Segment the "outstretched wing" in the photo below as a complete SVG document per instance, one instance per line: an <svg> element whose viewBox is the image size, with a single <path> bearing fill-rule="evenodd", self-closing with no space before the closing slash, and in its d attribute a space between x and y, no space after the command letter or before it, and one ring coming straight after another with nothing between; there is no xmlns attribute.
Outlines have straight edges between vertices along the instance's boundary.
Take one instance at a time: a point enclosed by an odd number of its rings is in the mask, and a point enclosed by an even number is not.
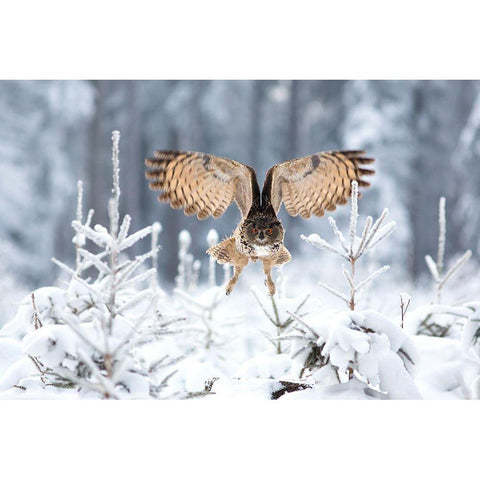
<svg viewBox="0 0 480 480"><path fill-rule="evenodd" d="M292 160L273 166L267 173L262 193L263 204L270 202L277 214L283 200L288 213L293 216L300 215L304 218L308 218L312 215L323 216L325 210L334 211L337 204L346 204L351 191L351 181L356 180L361 187L367 187L371 184L361 179L363 175L372 175L375 171L362 168L365 164L373 163L375 159L366 157L364 151L330 151L313 154L309 156Z"/></svg>
<svg viewBox="0 0 480 480"><path fill-rule="evenodd" d="M232 160L198 152L156 151L153 158L147 158L144 163L152 169L144 173L149 182L149 187L153 190L161 190L158 200L169 202L173 208L183 208L186 215L192 215L196 214L198 219L202 220L210 216L217 217L221 216L232 202L236 202L243 217L247 215L253 201L259 202L260 194L255 172L253 168Z"/></svg>

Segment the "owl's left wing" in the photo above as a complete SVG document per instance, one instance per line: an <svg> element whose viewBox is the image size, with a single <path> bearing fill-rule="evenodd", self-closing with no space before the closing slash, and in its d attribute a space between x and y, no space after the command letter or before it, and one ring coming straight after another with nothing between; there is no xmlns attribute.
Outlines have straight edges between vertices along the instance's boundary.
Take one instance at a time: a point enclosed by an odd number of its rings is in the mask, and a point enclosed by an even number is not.
<svg viewBox="0 0 480 480"><path fill-rule="evenodd" d="M243 217L246 217L253 202L259 202L260 193L254 169L236 161L199 152L177 151L155 151L153 158L147 158L144 163L151 169L144 172L152 190L160 190L159 200L170 203L173 208L182 208L187 216L196 214L198 219L202 220L210 216L217 217L221 216L233 201L237 204Z"/></svg>
<svg viewBox="0 0 480 480"><path fill-rule="evenodd" d="M351 193L351 181L356 180L361 187L368 187L370 184L362 179L362 175L372 175L375 171L362 168L365 164L374 163L374 158L365 157L365 151L329 151L315 154L278 164L268 170L262 192L263 204L270 202L277 214L283 201L287 211L292 216L299 215L304 218L308 218L312 215L323 216L325 210L331 211L335 209L337 204L346 204Z"/></svg>

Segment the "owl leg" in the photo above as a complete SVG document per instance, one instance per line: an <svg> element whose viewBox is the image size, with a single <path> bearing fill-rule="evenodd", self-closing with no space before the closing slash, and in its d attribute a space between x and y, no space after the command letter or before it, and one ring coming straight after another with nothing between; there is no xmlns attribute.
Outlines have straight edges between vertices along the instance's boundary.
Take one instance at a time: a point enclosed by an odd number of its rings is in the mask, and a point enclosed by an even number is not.
<svg viewBox="0 0 480 480"><path fill-rule="evenodd" d="M241 273L243 269L248 263L248 259L249 258L246 257L242 258L238 258L234 264L234 273L232 277L229 281L226 288L226 295L229 295L232 291L238 280Z"/></svg>
<svg viewBox="0 0 480 480"><path fill-rule="evenodd" d="M276 290L275 285L271 276L271 271L274 265L274 261L270 258L265 258L267 259L262 259L264 274L265 272L266 279L265 281L268 288L269 293L272 297L274 295Z"/></svg>

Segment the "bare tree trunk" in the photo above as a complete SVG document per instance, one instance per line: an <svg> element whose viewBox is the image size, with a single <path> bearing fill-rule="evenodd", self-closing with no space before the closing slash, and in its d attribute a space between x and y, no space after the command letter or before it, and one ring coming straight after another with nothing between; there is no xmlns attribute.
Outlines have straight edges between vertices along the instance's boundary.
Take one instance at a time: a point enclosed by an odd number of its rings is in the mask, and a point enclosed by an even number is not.
<svg viewBox="0 0 480 480"><path fill-rule="evenodd" d="M252 84L250 119L249 164L258 169L259 160L258 155L260 147L261 130L260 132L262 116L262 103L264 95L264 90L265 86L263 81L253 81Z"/></svg>
<svg viewBox="0 0 480 480"><path fill-rule="evenodd" d="M292 80L290 85L289 108L287 143L287 156L289 159L299 157L298 146L298 132L300 116L299 111L299 99L300 81L296 80Z"/></svg>
<svg viewBox="0 0 480 480"><path fill-rule="evenodd" d="M173 283L177 271L178 261L178 233L180 228L179 219L179 210L175 210L171 208L164 208L165 214L162 221L167 228L162 238L163 248L165 252L170 252L170 254L161 257L165 259L165 264L163 273L165 278ZM169 133L168 149L178 150L178 132L172 128Z"/></svg>
<svg viewBox="0 0 480 480"><path fill-rule="evenodd" d="M104 158L105 149L102 147L109 142L109 137L103 128L105 111L105 99L108 86L106 81L92 81L95 91L95 113L91 121L89 138L90 142L89 155L87 169L88 181L86 182L87 198L85 205L95 210L95 223L99 223L103 225L107 225L107 212L104 194L108 189L103 167L109 160Z"/></svg>
<svg viewBox="0 0 480 480"><path fill-rule="evenodd" d="M127 81L125 86L126 88L126 98L128 117L126 128L124 145L123 149L122 162L124 166L122 170L122 190L126 212L132 216L132 230L137 230L144 225L144 216L141 207L141 189L145 186L143 162L141 147L141 120L142 120L140 108L136 81ZM142 245L138 245L139 250Z"/></svg>

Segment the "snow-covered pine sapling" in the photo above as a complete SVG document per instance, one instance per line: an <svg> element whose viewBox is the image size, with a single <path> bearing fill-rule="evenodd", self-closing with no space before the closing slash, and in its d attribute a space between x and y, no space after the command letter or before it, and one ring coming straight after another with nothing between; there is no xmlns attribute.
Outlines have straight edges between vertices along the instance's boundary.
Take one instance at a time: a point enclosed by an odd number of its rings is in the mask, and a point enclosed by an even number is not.
<svg viewBox="0 0 480 480"><path fill-rule="evenodd" d="M321 312L302 318L291 312L296 321L291 332L287 333L284 338L292 342L291 355L300 379L312 379L319 384L324 385L349 382L355 376L368 387L376 389L385 394L384 398L400 399L421 398L412 377L414 366L419 359L414 343L399 325L395 324L382 314L369 310L361 312L346 311L333 311L327 314Z"/></svg>
<svg viewBox="0 0 480 480"><path fill-rule="evenodd" d="M224 345L232 339L232 335L229 335L226 329L230 328L243 318L243 313L235 315L229 312L219 313L219 307L226 298L224 292L224 287L216 285L214 269L209 268L209 279L207 288L199 288L198 283L201 264L200 260L188 261L188 249L190 237L187 231L181 232L180 245L184 248L179 255L179 283L186 285L185 289L176 287L174 292L187 316L188 324L186 331L193 334L193 342L197 353L208 352L214 357L220 352ZM218 243L218 235L214 230L210 230L206 239L208 246ZM212 267L211 259L209 259L209 267ZM185 279L181 278L187 273Z"/></svg>
<svg viewBox="0 0 480 480"><path fill-rule="evenodd" d="M215 311L224 298L220 294L221 289L215 285L215 262L209 257L209 287L206 291L198 292L198 286L200 274L201 264L200 260L194 258L189 251L191 243L191 234L186 230L182 230L179 235L178 271L176 279L176 287L174 291L177 297L188 314L192 316L195 320L199 319L201 324L197 327L194 323L190 325L190 331L195 332L204 333L204 341L200 342L205 349L209 349L213 344L217 343L215 339L216 336L212 326ZM215 230L210 230L206 238L207 242L210 246L218 241L218 235Z"/></svg>
<svg viewBox="0 0 480 480"><path fill-rule="evenodd" d="M439 214L438 218L439 226L437 258L435 262L430 255L426 255L425 260L434 282L434 289L435 301L428 305L423 305L406 315L407 327L412 333L438 337L444 337L452 335L452 328L457 325L456 319L461 319L465 317L464 307L448 305L442 302L442 295L445 284L458 272L471 256L471 250L466 251L449 269L445 269L446 221L445 197L441 197L439 203Z"/></svg>
<svg viewBox="0 0 480 480"><path fill-rule="evenodd" d="M320 249L334 253L338 255L349 262L350 271L343 266L343 273L348 285L349 293L345 294L336 290L325 283L319 282L320 285L334 295L343 300L352 311L355 310L359 292L375 278L382 273L388 270L390 266L383 266L361 281L357 281L355 277L357 262L361 256L371 251L373 247L388 236L395 228L395 222L391 222L385 225L384 222L388 214L388 209L384 209L379 218L374 222L371 216L367 217L361 236L357 238L358 200L358 183L354 180L351 185L351 206L349 231L346 239L344 235L338 228L335 221L332 217L328 219L338 242L339 246L333 245L316 234L312 234L308 236L301 235L302 239Z"/></svg>
<svg viewBox="0 0 480 480"><path fill-rule="evenodd" d="M152 233L151 225L129 236L130 217L125 215L120 225L119 200L120 196L119 175L119 132L115 131L112 135L113 188L108 210L110 225L109 230L98 224L93 229L89 225L91 214L84 225L79 219L72 222L76 235L80 260L75 271L57 260L52 260L72 277L66 294L67 304L59 316L59 325L47 325L26 336L24 341L25 351L43 362L51 375L77 385L81 389L95 391L105 398L117 398L127 393L148 395L149 382L148 374L137 367L132 352L142 335L141 328L144 323L154 323L158 293L150 289L140 290L134 288L154 275L156 269L152 268L138 274L138 270L146 260L155 256L158 248L154 248L148 253L120 262L119 255L144 237ZM78 238L86 238L102 249L100 253L94 254L79 244ZM97 270L97 279L82 279L78 273L90 266ZM56 349L45 348L45 342L54 345Z"/></svg>
<svg viewBox="0 0 480 480"><path fill-rule="evenodd" d="M287 277L280 266L277 273L276 283L278 287L276 295L265 295L253 286L251 290L253 295L267 319L273 324L276 330L276 336L274 337L262 330L261 331L263 334L275 348L277 354L281 354L285 353L282 347L282 342L280 337L284 335L295 319L291 314L285 313L289 310L293 310L296 315L303 316L300 312L310 297L309 293L305 294L298 298L290 298L285 296L286 289Z"/></svg>
<svg viewBox="0 0 480 480"><path fill-rule="evenodd" d="M444 259L446 240L446 218L445 197L441 197L439 203L439 215L438 219L439 223L438 248L437 255L437 261L435 262L430 255L426 255L425 260L435 284L436 298L437 303L440 304L442 300L442 290L447 281L453 277L469 259L472 254L471 250L467 250L448 270L444 271Z"/></svg>

